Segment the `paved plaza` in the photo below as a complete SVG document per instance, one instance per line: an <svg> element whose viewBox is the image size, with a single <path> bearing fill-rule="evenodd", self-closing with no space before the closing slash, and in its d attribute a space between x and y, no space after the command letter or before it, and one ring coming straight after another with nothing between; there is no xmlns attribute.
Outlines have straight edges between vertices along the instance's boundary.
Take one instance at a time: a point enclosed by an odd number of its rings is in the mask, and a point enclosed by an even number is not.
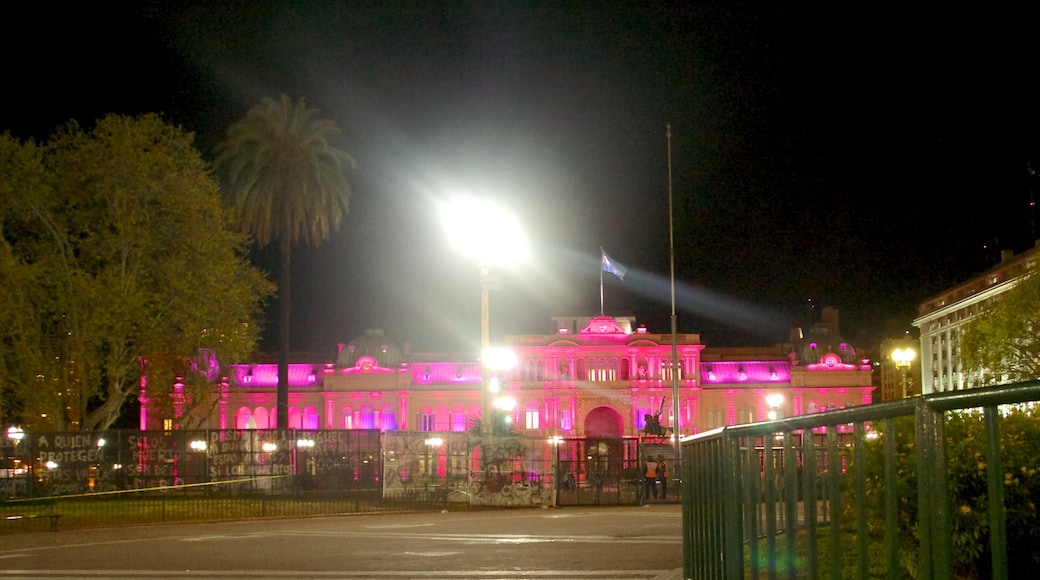
<svg viewBox="0 0 1040 580"><path fill-rule="evenodd" d="M0 535L0 579L99 578L155 580L189 578L226 580L252 578L491 580L524 579L555 580L677 580L682 577L681 507L675 503L646 506L500 510L371 515L199 524L157 525Z"/></svg>

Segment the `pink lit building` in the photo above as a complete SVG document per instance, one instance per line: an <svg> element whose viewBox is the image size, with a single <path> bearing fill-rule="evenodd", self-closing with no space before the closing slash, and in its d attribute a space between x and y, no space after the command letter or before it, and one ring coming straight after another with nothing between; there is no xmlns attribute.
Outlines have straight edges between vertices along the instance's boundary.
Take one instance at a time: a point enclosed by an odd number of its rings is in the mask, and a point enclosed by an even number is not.
<svg viewBox="0 0 1040 580"><path fill-rule="evenodd" d="M661 424L687 435L728 425L766 420L870 403L873 389L870 361L858 357L854 348L839 337L837 311L825 308L823 320L807 333L793 332L789 343L765 348L712 348L702 344L699 334L677 334L679 418L672 417L672 334L651 332L630 318L602 316L553 319L555 332L543 335L506 336L504 347L515 356L516 365L497 374L501 387L497 396L511 398L510 414L518 432L534 436L579 436L598 439L639 435L646 415L659 415ZM451 432L467 431L482 409L481 363L472 356L405 352L380 331L370 331L341 347L335 363L290 364L289 429L366 429ZM275 429L277 377L276 364L231 364L214 381L213 404L195 405L194 427L214 429ZM168 428L187 423L166 417L142 392L142 429Z"/></svg>

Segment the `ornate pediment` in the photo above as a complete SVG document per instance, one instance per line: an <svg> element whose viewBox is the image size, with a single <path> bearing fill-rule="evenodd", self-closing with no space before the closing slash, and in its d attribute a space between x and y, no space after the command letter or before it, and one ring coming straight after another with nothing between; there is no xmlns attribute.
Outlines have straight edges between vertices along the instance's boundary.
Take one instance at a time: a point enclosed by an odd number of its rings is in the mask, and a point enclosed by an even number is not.
<svg viewBox="0 0 1040 580"><path fill-rule="evenodd" d="M395 372L391 369L379 366L378 361L373 357L368 355L364 355L357 358L353 367L347 367L342 370L343 374L367 373L384 374L390 374Z"/></svg>
<svg viewBox="0 0 1040 580"><path fill-rule="evenodd" d="M609 316L602 315L591 318L588 325L584 329L580 331L580 335L627 335L628 333L624 328L619 325L615 319Z"/></svg>

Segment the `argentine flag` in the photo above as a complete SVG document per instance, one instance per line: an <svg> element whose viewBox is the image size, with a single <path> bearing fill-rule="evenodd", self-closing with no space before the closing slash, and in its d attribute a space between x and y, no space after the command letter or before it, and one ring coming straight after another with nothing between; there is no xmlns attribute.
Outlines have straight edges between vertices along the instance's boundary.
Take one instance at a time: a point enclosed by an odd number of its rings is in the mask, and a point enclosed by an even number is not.
<svg viewBox="0 0 1040 580"><path fill-rule="evenodd" d="M619 279L623 280L627 272L627 269L617 261L613 259L601 248L602 261L602 271L611 273L617 276Z"/></svg>

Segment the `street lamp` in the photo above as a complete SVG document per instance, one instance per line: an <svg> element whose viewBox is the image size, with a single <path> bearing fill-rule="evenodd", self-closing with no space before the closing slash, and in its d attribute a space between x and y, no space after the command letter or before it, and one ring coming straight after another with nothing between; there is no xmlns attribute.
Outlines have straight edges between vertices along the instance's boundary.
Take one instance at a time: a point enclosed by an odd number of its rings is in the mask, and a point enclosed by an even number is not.
<svg viewBox="0 0 1040 580"><path fill-rule="evenodd" d="M891 352L891 358L897 369L901 371L902 379L902 387L901 398L907 397L907 387L908 383L907 374L915 357L915 351L910 347L905 348L897 348Z"/></svg>
<svg viewBox="0 0 1040 580"><path fill-rule="evenodd" d="M518 221L510 212L494 204L473 198L463 197L454 200L441 209L445 225L454 245L463 252L476 258L480 271L481 309L481 324L482 408L481 433L488 436L492 433L491 418L490 367L485 359L490 347L490 333L489 292L494 282L491 275L491 266L501 266L517 262L526 255L526 241Z"/></svg>

